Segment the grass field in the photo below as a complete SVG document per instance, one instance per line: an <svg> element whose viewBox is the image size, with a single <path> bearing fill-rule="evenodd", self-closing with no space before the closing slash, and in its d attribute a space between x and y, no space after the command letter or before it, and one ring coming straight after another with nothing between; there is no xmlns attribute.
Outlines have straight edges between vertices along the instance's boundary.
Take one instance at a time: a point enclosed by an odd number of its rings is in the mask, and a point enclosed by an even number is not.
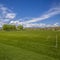
<svg viewBox="0 0 60 60"><path fill-rule="evenodd" d="M42 31L36 30L34 31L30 30L32 31L26 30L28 31L9 31L11 32L7 31L0 31L0 60L60 60L60 31ZM56 34L57 36L57 48L56 45Z"/></svg>

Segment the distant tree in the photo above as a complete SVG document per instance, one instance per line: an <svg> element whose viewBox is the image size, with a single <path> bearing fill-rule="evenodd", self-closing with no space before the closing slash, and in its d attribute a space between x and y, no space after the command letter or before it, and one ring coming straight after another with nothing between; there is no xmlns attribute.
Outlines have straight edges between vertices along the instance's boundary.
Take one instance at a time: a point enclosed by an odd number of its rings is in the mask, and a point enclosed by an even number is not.
<svg viewBox="0 0 60 60"><path fill-rule="evenodd" d="M15 30L16 30L16 26L15 25L5 24L4 24L2 28L4 28L2 29L8 31Z"/></svg>
<svg viewBox="0 0 60 60"><path fill-rule="evenodd" d="M23 25L19 25L18 27L17 25L17 30L20 31L18 30L23 30Z"/></svg>

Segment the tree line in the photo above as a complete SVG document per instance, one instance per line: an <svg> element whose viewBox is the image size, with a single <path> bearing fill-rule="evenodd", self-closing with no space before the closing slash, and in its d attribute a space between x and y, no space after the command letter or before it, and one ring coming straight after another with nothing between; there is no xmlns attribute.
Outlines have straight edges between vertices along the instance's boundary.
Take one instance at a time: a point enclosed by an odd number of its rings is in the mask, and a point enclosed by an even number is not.
<svg viewBox="0 0 60 60"><path fill-rule="evenodd" d="M2 26L2 30L9 31L18 31L23 30L24 27L22 26L24 25L17 25L19 26L9 24L5 24ZM45 31L49 30L58 31L56 30L60 31L60 27L47 27L43 28L25 28L24 30L47 30ZM0 30L1 30L1 29L0 28Z"/></svg>
<svg viewBox="0 0 60 60"><path fill-rule="evenodd" d="M2 26L2 30L9 31L13 31L18 30L16 31L23 30L23 25L17 25L19 26L9 24L5 24Z"/></svg>

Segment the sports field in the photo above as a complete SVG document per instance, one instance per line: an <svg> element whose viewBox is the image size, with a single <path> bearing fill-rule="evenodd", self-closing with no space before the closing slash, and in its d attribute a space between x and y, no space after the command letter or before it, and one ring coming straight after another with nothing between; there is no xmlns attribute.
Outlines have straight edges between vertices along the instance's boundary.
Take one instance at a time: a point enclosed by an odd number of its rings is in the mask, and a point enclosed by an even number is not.
<svg viewBox="0 0 60 60"><path fill-rule="evenodd" d="M60 60L60 31L47 31L33 30L35 31L31 30L27 30L25 31L0 31L0 60Z"/></svg>

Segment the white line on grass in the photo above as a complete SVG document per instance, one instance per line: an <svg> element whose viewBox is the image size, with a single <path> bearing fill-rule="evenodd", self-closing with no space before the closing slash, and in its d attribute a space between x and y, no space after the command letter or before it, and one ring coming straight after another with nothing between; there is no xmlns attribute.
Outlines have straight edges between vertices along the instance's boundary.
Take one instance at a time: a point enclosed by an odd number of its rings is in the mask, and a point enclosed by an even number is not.
<svg viewBox="0 0 60 60"><path fill-rule="evenodd" d="M55 48L59 47L58 46L58 35L56 33L55 40ZM47 40L48 42L49 38L52 38L49 36L47 36Z"/></svg>
<svg viewBox="0 0 60 60"><path fill-rule="evenodd" d="M58 45L58 36L56 34L56 42L55 46L57 49Z"/></svg>

